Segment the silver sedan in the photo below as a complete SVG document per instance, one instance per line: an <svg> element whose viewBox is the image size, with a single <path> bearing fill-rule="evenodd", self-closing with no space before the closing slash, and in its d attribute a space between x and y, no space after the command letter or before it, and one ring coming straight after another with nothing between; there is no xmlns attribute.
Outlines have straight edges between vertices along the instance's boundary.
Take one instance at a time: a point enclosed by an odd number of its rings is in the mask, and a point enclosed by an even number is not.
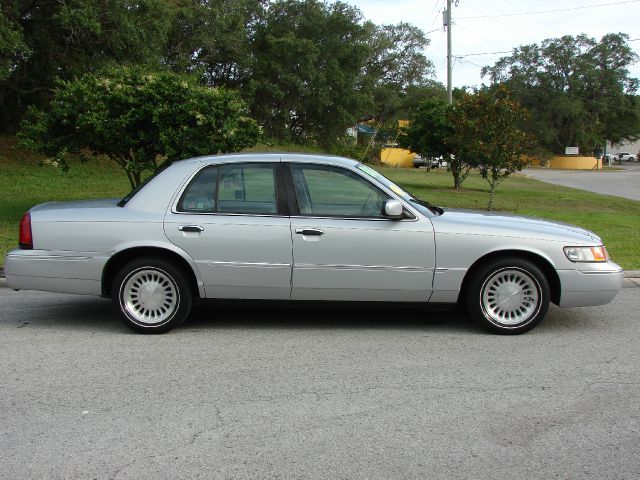
<svg viewBox="0 0 640 480"><path fill-rule="evenodd" d="M418 199L366 165L345 158L294 154L244 154L194 158L174 163L124 198L40 204L25 214L20 225L20 248L9 252L4 262L7 281L12 288L110 296L124 323L141 333L162 333L183 323L196 299L240 299L387 302L464 305L472 317L493 332L513 334L531 330L545 315L550 301L562 307L598 305L610 302L622 287L623 270L610 260L599 236L579 227L544 220L484 212L443 209Z"/></svg>

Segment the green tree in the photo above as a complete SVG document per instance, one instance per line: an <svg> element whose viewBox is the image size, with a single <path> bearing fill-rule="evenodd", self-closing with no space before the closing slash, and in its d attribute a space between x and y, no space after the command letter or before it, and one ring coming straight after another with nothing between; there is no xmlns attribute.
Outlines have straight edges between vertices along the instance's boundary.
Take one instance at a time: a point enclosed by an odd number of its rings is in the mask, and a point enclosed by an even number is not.
<svg viewBox="0 0 640 480"><path fill-rule="evenodd" d="M140 183L142 171L159 169L164 163L192 156L236 151L255 145L259 132L257 124L246 116L245 105L237 93L223 88L211 88L197 85L192 77L187 77L168 72L154 72L138 67L109 68L98 74L87 74L76 80L59 82L47 111L32 108L22 126L20 137L22 145L55 158L64 165L66 154L90 152L95 155L104 155L123 168L133 188Z"/></svg>
<svg viewBox="0 0 640 480"><path fill-rule="evenodd" d="M494 83L504 83L512 92L513 98L530 111L531 115L521 126L526 130L534 132L541 145L553 153L564 153L565 146L579 146L584 151L590 153L593 149L602 145L605 139L614 142L636 138L640 133L640 119L637 94L639 81L630 76L628 67L637 61L638 57L628 45L629 36L625 34L607 34L599 41L584 35L566 36L516 48L511 55L500 59L495 65L483 69L482 73Z"/></svg>
<svg viewBox="0 0 640 480"><path fill-rule="evenodd" d="M423 53L429 42L422 30L412 25L403 22L396 25L384 25L380 26L367 22L364 27L368 30L368 43L370 51L365 68L365 83L373 98L373 106L369 113L372 118L384 121L405 118L411 106L421 99L437 96L446 97L445 87L431 79L434 74L434 65Z"/></svg>
<svg viewBox="0 0 640 480"><path fill-rule="evenodd" d="M360 117L369 99L361 84L362 72L369 53L366 30L362 24L360 11L343 3L325 3L315 0L281 0L269 5L264 22L257 25L252 47L255 60L251 80L252 111L256 119L263 125L268 136L280 140L299 142L314 141L327 147Z"/></svg>
<svg viewBox="0 0 640 480"><path fill-rule="evenodd" d="M0 130L15 130L19 123L19 119L28 105L44 106L49 100L56 78L70 79L87 72L96 71L108 64L136 64L145 63L158 65L163 55L175 13L174 0L2 0L0 7L0 60L4 65L5 78L0 78Z"/></svg>
<svg viewBox="0 0 640 480"><path fill-rule="evenodd" d="M189 72L201 75L208 85L240 88L245 86L250 77L252 64L251 44L257 24L263 21L266 11L267 0L219 0L211 2L204 2L189 0L176 0L175 17L169 35L170 40L167 45L164 61L172 70L180 73Z"/></svg>
<svg viewBox="0 0 640 480"><path fill-rule="evenodd" d="M420 103L410 117L408 126L402 129L398 139L399 145L427 159L442 156L449 161L452 150L446 141L452 133L452 126L447 113L451 108L443 99L429 99ZM458 189L464 179L457 178L454 174L454 183ZM460 173L459 169L456 169L456 174Z"/></svg>
<svg viewBox="0 0 640 480"><path fill-rule="evenodd" d="M464 96L455 106L450 115L454 133L448 138L449 145L454 149L456 160L475 166L489 185L490 196L487 209L492 211L495 192L499 184L512 173L521 170L527 163L523 156L531 147L531 140L529 135L518 127L526 118L526 111L516 102L511 99L505 86L491 89L487 88Z"/></svg>
<svg viewBox="0 0 640 480"><path fill-rule="evenodd" d="M8 4L0 6L0 81L6 80L12 73L20 62L25 60L30 55L30 50L25 42L21 26L16 20L17 12L13 5Z"/></svg>

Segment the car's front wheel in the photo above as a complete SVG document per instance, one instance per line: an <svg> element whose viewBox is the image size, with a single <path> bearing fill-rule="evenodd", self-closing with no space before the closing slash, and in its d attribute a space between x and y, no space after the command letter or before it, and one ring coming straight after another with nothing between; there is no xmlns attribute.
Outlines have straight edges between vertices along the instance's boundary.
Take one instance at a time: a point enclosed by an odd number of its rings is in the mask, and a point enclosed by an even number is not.
<svg viewBox="0 0 640 480"><path fill-rule="evenodd" d="M188 282L183 272L172 264L158 258L150 257L144 257L130 262L123 266L115 277L112 290L112 301L122 321L130 328L141 333L164 333L178 326L186 319L190 312L192 303L192 296Z"/></svg>
<svg viewBox="0 0 640 480"><path fill-rule="evenodd" d="M536 326L544 317L549 306L550 292L549 284L543 272L534 264L527 260L514 257L509 257L486 264L474 273L470 281L467 291L467 305L470 315L484 327L496 333L505 334L517 334L527 332Z"/></svg>

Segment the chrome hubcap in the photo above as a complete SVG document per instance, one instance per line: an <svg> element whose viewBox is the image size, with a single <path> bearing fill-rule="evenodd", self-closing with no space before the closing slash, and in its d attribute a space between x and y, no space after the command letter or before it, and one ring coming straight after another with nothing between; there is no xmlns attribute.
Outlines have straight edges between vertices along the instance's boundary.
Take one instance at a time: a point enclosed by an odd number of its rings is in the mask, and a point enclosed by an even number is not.
<svg viewBox="0 0 640 480"><path fill-rule="evenodd" d="M510 268L496 272L486 280L482 287L481 294L482 309L487 318L496 323L512 326L522 324L534 316L539 310L540 289L537 280L522 269Z"/></svg>
<svg viewBox="0 0 640 480"><path fill-rule="evenodd" d="M177 287L172 278L161 270L150 268L144 268L131 273L124 283L121 289L121 303L128 316L138 323L149 325L155 325L165 322L173 316L179 304L179 295Z"/></svg>

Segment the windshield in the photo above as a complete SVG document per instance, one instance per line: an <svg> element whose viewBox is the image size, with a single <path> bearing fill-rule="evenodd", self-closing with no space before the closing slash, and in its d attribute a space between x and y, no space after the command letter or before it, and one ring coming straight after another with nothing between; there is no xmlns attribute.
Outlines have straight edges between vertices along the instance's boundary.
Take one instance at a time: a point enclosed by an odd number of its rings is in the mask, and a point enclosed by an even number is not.
<svg viewBox="0 0 640 480"><path fill-rule="evenodd" d="M417 198L409 192L394 183L372 168L366 165L360 163L355 167L365 173L384 185L404 200L408 202L418 210L425 215L434 214L439 215L443 213L443 210L427 202Z"/></svg>

